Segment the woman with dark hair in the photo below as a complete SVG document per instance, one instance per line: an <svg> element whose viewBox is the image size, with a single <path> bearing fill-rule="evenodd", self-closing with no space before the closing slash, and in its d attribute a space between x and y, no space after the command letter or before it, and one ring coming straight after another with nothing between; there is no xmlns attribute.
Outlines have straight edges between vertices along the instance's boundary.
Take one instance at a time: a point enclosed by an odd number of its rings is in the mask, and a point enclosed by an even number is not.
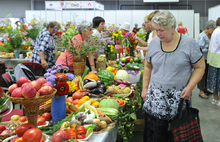
<svg viewBox="0 0 220 142"><path fill-rule="evenodd" d="M93 20L93 32L92 36L94 36L98 37L98 38L100 42L101 43L97 43L99 46L98 50L97 48L97 52L95 56L97 59L98 57L99 56L104 53L104 47L102 46L101 39L101 33L104 29L105 20L101 17L94 17Z"/></svg>
<svg viewBox="0 0 220 142"><path fill-rule="evenodd" d="M42 64L42 67L45 68L52 67L55 63L55 56L53 52L55 49L55 48L50 46L50 42L53 42L53 40L50 40L50 39L55 32L60 29L60 25L59 23L55 21L52 21L47 25L48 26L41 31L40 31L36 39L35 45L32 53L31 62L36 62Z"/></svg>
<svg viewBox="0 0 220 142"><path fill-rule="evenodd" d="M213 92L214 92L214 97L212 101L212 104L215 105L220 106L220 96L218 95L220 91L220 17L219 17L216 22L216 25L217 27L212 34L209 45L208 55L207 58L207 62L209 65L208 71L207 84L207 89Z"/></svg>

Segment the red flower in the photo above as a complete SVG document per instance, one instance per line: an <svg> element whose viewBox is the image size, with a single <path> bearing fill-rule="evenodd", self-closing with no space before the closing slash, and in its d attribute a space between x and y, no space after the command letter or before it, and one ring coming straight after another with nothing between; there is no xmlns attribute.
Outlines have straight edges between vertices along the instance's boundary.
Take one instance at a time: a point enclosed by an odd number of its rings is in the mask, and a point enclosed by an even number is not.
<svg viewBox="0 0 220 142"><path fill-rule="evenodd" d="M54 34L57 35L62 35L63 32L62 31L58 31Z"/></svg>
<svg viewBox="0 0 220 142"><path fill-rule="evenodd" d="M122 35L126 35L127 32L122 32Z"/></svg>
<svg viewBox="0 0 220 142"><path fill-rule="evenodd" d="M130 48L128 47L126 47L127 52L129 52Z"/></svg>
<svg viewBox="0 0 220 142"><path fill-rule="evenodd" d="M136 40L131 37L129 38L131 42L134 42Z"/></svg>
<svg viewBox="0 0 220 142"><path fill-rule="evenodd" d="M65 82L58 82L56 86L57 92L58 95L61 96L66 95L68 93L69 89L69 85Z"/></svg>

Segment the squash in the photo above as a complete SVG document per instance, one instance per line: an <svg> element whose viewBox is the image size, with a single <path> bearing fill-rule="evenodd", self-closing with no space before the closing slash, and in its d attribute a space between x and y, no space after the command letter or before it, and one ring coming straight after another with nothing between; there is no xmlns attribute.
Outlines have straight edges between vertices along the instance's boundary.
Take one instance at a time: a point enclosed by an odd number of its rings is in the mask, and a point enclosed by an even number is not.
<svg viewBox="0 0 220 142"><path fill-rule="evenodd" d="M83 80L88 79L92 79L96 81L100 79L99 78L97 75L90 73L86 75L83 79Z"/></svg>
<svg viewBox="0 0 220 142"><path fill-rule="evenodd" d="M113 108L118 110L119 109L119 105L117 101L113 99L112 99L109 97L110 98L104 99L99 103L99 108Z"/></svg>

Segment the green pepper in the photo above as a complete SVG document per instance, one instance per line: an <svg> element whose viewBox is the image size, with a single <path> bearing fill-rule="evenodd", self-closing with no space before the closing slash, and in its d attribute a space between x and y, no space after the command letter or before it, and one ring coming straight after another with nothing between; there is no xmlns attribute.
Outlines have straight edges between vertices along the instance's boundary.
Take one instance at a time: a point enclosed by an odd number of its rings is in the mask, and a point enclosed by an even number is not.
<svg viewBox="0 0 220 142"><path fill-rule="evenodd" d="M92 130L96 128L97 124L87 124L89 125L84 125L84 126L87 130L87 132L89 128L92 128Z"/></svg>
<svg viewBox="0 0 220 142"><path fill-rule="evenodd" d="M89 127L87 130L86 136L84 137L87 137L92 131L93 133L93 128Z"/></svg>

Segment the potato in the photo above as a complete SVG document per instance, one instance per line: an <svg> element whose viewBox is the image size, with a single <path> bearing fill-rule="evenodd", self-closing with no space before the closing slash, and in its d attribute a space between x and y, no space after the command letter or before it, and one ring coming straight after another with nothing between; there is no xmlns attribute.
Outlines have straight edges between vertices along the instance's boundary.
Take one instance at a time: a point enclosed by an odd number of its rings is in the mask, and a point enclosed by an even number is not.
<svg viewBox="0 0 220 142"><path fill-rule="evenodd" d="M123 94L127 94L131 92L129 91L131 91L129 87L127 87L123 90Z"/></svg>
<svg viewBox="0 0 220 142"><path fill-rule="evenodd" d="M120 90L124 90L126 87L126 86L124 86L120 88L122 89Z"/></svg>
<svg viewBox="0 0 220 142"><path fill-rule="evenodd" d="M123 94L122 90L120 89L121 90L117 90L117 94Z"/></svg>

